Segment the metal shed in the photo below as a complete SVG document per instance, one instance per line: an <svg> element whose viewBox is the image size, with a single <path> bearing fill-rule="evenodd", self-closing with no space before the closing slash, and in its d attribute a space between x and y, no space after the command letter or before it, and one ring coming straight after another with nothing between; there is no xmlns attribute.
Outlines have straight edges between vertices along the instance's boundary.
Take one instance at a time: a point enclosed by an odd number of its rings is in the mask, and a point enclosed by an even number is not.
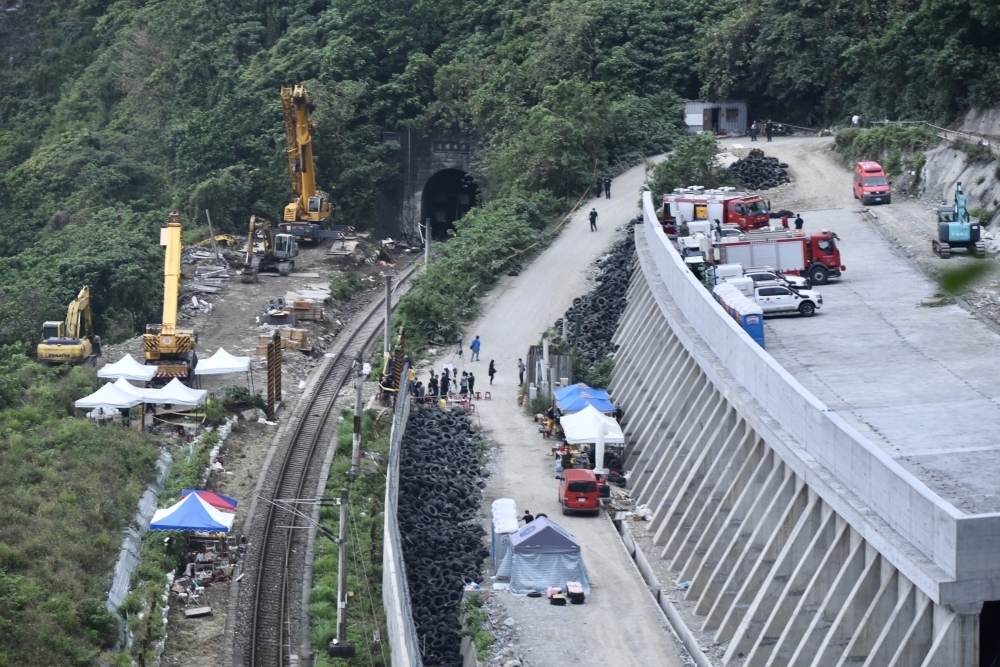
<svg viewBox="0 0 1000 667"><path fill-rule="evenodd" d="M746 102L735 100L720 100L716 101L688 101L685 105L685 120L689 134L705 131L720 133L741 135L746 133L749 124L748 119Z"/></svg>

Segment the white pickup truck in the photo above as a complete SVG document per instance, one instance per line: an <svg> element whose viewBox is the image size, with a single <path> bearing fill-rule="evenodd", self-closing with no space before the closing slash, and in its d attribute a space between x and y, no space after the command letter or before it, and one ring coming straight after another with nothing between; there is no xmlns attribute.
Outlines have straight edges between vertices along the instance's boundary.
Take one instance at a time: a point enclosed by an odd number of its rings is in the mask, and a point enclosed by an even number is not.
<svg viewBox="0 0 1000 667"><path fill-rule="evenodd" d="M765 315L797 312L806 317L812 317L817 310L821 308L823 302L821 294L813 290L799 289L777 285L757 287L752 298L760 307Z"/></svg>

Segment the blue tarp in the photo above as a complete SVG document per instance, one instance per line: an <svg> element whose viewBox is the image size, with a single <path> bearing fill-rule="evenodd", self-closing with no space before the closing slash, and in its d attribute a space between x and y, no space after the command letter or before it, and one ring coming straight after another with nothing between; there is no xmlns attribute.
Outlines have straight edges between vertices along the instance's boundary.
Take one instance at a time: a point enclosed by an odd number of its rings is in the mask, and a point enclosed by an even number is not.
<svg viewBox="0 0 1000 667"><path fill-rule="evenodd" d="M203 531L212 532L228 532L231 528L235 515L215 509L197 494L192 493L171 507L156 511L149 526L149 530Z"/></svg>
<svg viewBox="0 0 1000 667"><path fill-rule="evenodd" d="M615 408L610 396L605 390L590 387L583 382L558 389L554 392L556 399L556 406L564 413L577 412L591 405L600 412L605 413L614 412Z"/></svg>

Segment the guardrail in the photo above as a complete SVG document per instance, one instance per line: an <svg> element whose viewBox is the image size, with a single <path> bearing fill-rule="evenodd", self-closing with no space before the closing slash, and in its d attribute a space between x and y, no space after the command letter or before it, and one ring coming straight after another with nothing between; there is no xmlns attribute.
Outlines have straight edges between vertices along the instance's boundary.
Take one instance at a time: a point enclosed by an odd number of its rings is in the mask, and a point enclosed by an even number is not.
<svg viewBox="0 0 1000 667"><path fill-rule="evenodd" d="M995 138L984 135L945 128L938 126L926 121L894 121L884 120L882 121L872 121L870 125L924 125L933 128L941 139L945 141L953 141L962 138L973 141L978 144L989 148L992 154L1000 156L1000 143Z"/></svg>
<svg viewBox="0 0 1000 667"><path fill-rule="evenodd" d="M394 667L423 667L413 618L397 516L399 485L399 467L403 434L406 427L410 410L410 398L408 392L400 392L397 397L390 440L389 460L387 473L384 518L383 564L383 602L388 628L388 641L391 651L391 662ZM400 377L407 378L409 364L405 363Z"/></svg>
<svg viewBox="0 0 1000 667"><path fill-rule="evenodd" d="M689 323L731 375L788 434L803 451L787 450L790 460L785 461L807 480L817 479L809 458L819 463L851 493L945 574L941 587L943 603L963 603L993 599L1000 593L1000 570L995 555L1000 552L1000 514L965 515L927 487L815 397L721 311L711 296L687 269L657 221L649 191L643 193L645 228L654 264L666 288ZM834 507L844 502L843 498L823 498ZM926 573L922 583L930 583L933 575Z"/></svg>

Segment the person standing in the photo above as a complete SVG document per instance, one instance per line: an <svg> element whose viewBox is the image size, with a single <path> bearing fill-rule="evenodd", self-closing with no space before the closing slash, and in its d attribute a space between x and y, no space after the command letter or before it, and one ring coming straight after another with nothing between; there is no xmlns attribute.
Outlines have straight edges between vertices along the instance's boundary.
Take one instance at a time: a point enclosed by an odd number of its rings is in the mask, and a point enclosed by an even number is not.
<svg viewBox="0 0 1000 667"><path fill-rule="evenodd" d="M756 138L759 133L759 127L758 123L755 119L751 125L749 133L750 137L750 141L754 142L757 140Z"/></svg>
<svg viewBox="0 0 1000 667"><path fill-rule="evenodd" d="M519 385L524 385L524 374L526 370L526 366L521 358L519 358L518 363Z"/></svg>
<svg viewBox="0 0 1000 667"><path fill-rule="evenodd" d="M446 399L448 397L450 388L451 380L448 372L446 368L441 376L440 385L440 393L441 397Z"/></svg>
<svg viewBox="0 0 1000 667"><path fill-rule="evenodd" d="M463 399L467 398L469 390L468 387L468 376L467 372L463 371L460 383L460 395Z"/></svg>
<svg viewBox="0 0 1000 667"><path fill-rule="evenodd" d="M474 374L470 371L468 375L468 386L469 394L471 398L475 398L474 388L475 380Z"/></svg>
<svg viewBox="0 0 1000 667"><path fill-rule="evenodd" d="M592 209L589 215L590 225L590 230L593 232L597 230L596 223L598 216L598 212L597 214L596 208L592 208Z"/></svg>
<svg viewBox="0 0 1000 667"><path fill-rule="evenodd" d="M427 386L427 394L433 402L435 400L438 394L438 379L432 374Z"/></svg>
<svg viewBox="0 0 1000 667"><path fill-rule="evenodd" d="M861 127L860 126L860 116L856 114L855 113L852 117L852 127L857 128Z"/></svg>
<svg viewBox="0 0 1000 667"><path fill-rule="evenodd" d="M803 228L804 222L802 218L800 213L794 220L795 229L797 232L801 232Z"/></svg>
<svg viewBox="0 0 1000 667"><path fill-rule="evenodd" d="M408 383L409 391L412 393L415 386L416 378L416 373L415 369L411 366L408 372Z"/></svg>
<svg viewBox="0 0 1000 667"><path fill-rule="evenodd" d="M481 344L480 337L477 335L470 345L470 347L472 354L470 358L470 362L479 360L479 353L481 348Z"/></svg>
<svg viewBox="0 0 1000 667"><path fill-rule="evenodd" d="M595 195L596 197L600 198L603 192L604 188L604 182L602 177L598 176L596 177Z"/></svg>
<svg viewBox="0 0 1000 667"><path fill-rule="evenodd" d="M787 229L789 228L788 221L788 217L787 213L786 213L782 215L781 220L781 224L783 229Z"/></svg>
<svg viewBox="0 0 1000 667"><path fill-rule="evenodd" d="M768 119L765 125L765 131L768 143L771 142L773 137L774 125L771 119Z"/></svg>
<svg viewBox="0 0 1000 667"><path fill-rule="evenodd" d="M609 177L605 177L604 182L604 187L606 198L610 200L610 191L612 179Z"/></svg>
<svg viewBox="0 0 1000 667"><path fill-rule="evenodd" d="M490 378L490 385L493 385L494 377L496 374L495 363L493 359L489 363L488 374Z"/></svg>

